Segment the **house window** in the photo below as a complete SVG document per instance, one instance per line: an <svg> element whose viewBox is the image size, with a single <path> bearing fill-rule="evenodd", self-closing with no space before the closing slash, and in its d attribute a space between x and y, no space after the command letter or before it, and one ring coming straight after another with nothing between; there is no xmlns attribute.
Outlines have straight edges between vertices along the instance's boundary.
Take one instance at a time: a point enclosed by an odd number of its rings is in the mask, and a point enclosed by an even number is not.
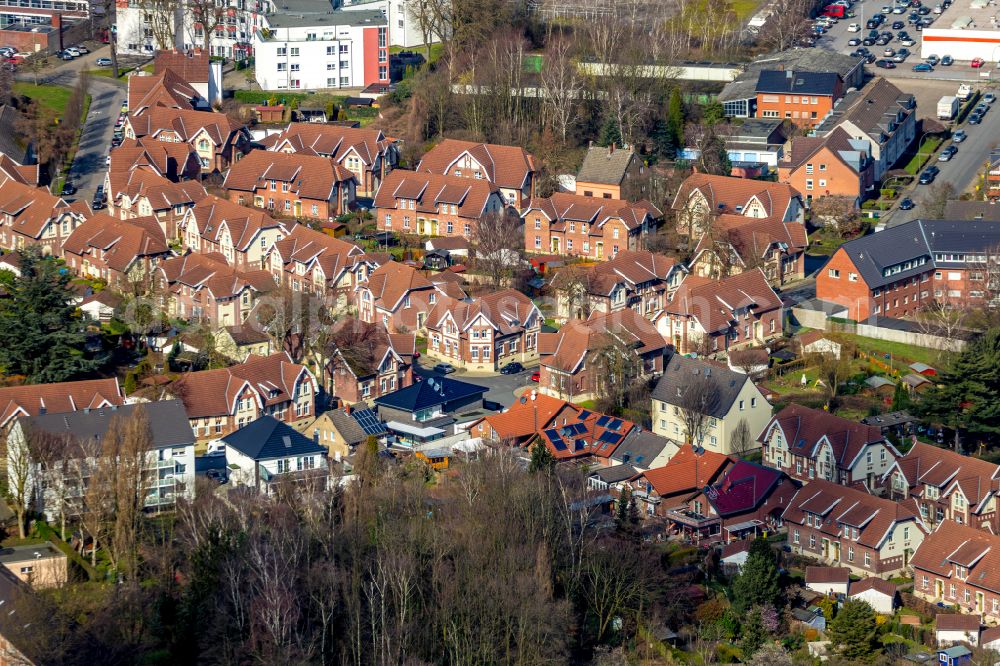
<svg viewBox="0 0 1000 666"><path fill-rule="evenodd" d="M831 268L829 269L828 270L828 275L830 278L839 279L840 274L838 269Z"/></svg>
<svg viewBox="0 0 1000 666"><path fill-rule="evenodd" d="M869 552L865 552L864 563L865 567L870 567L871 565L871 557Z"/></svg>
<svg viewBox="0 0 1000 666"><path fill-rule="evenodd" d="M800 543L800 531L796 528L793 532L793 543L798 544Z"/></svg>
<svg viewBox="0 0 1000 666"><path fill-rule="evenodd" d="M745 409L745 402L744 400L740 400L739 403L739 410L742 411Z"/></svg>
<svg viewBox="0 0 1000 666"><path fill-rule="evenodd" d="M814 534L810 534L809 543L809 547L811 548L815 548L816 546L816 538Z"/></svg>
<svg viewBox="0 0 1000 666"><path fill-rule="evenodd" d="M808 179L804 182L807 190L812 190L813 188L813 181L812 179Z"/></svg>
<svg viewBox="0 0 1000 666"><path fill-rule="evenodd" d="M853 563L854 559L854 550L853 546L852 546L848 548L848 561Z"/></svg>

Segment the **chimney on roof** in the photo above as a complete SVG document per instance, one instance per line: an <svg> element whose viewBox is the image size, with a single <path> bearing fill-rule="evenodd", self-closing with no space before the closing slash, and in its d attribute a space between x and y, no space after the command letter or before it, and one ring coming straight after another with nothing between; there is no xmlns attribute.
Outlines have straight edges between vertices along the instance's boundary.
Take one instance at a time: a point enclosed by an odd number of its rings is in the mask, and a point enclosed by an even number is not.
<svg viewBox="0 0 1000 666"><path fill-rule="evenodd" d="M608 154L610 155L614 153L615 149L615 142L613 142L609 145L609 149Z"/></svg>

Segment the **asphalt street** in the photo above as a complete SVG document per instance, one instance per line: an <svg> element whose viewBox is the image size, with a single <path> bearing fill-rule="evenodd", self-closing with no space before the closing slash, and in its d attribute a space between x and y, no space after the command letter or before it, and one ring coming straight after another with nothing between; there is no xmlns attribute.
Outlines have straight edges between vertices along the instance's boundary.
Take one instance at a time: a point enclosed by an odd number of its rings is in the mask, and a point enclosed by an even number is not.
<svg viewBox="0 0 1000 666"><path fill-rule="evenodd" d="M531 381L530 376L539 366L527 367L523 372L513 375L499 375L493 376L471 375L459 370L446 376L451 378L479 385L489 389L483 399L496 402L508 407L514 403L515 399L514 391L521 388L537 386L537 383ZM430 377L443 376L431 369L439 361L427 356L422 356L415 366L415 372L425 378Z"/></svg>

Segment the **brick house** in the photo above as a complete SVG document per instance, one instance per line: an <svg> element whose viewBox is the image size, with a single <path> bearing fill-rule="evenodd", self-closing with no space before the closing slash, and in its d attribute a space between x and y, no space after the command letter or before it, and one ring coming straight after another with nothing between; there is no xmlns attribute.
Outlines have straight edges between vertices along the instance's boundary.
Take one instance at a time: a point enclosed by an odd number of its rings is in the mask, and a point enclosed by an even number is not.
<svg viewBox="0 0 1000 666"><path fill-rule="evenodd" d="M126 171L109 171L105 178L105 190L108 206L108 214L123 219L152 216L156 218L167 238L171 240L178 238L178 225L188 210L207 195L204 187L197 181L187 181L173 182L149 169L137 168Z"/></svg>
<svg viewBox="0 0 1000 666"><path fill-rule="evenodd" d="M314 404L317 387L315 379L305 366L293 363L286 353L281 352L264 357L251 356L244 363L226 368L185 373L169 386L169 391L183 401L191 427L199 441L220 438L266 415L295 427L307 425L315 416Z"/></svg>
<svg viewBox="0 0 1000 666"><path fill-rule="evenodd" d="M392 332L413 332L423 329L429 313L446 294L441 285L436 285L420 271L408 265L389 261L371 271L366 280L357 284L355 298L359 319L364 322L379 323Z"/></svg>
<svg viewBox="0 0 1000 666"><path fill-rule="evenodd" d="M479 437L497 442L502 442L511 446L526 446L538 434L547 429L565 427L572 421L578 420L583 408L561 399L552 397L536 391L526 392L505 411L487 415L472 423L468 430L471 437Z"/></svg>
<svg viewBox="0 0 1000 666"><path fill-rule="evenodd" d="M428 342L426 354L429 358L451 363L455 367L477 371L496 372L511 362L530 364L538 360L538 336L544 318L533 302L521 292L510 288L485 295L468 303L443 296L430 311L425 322L426 337Z"/></svg>
<svg viewBox="0 0 1000 666"><path fill-rule="evenodd" d="M111 287L119 291L127 291L130 284L149 281L157 264L172 254L162 230L154 217L119 220L105 214L98 214L91 217L78 226L63 243L62 257L71 270L81 276L93 279L103 279Z"/></svg>
<svg viewBox="0 0 1000 666"><path fill-rule="evenodd" d="M627 189L640 190L644 189L638 182L639 177L644 174L646 168L635 155L634 150L628 147L620 147L613 144L607 147L589 147L576 178L576 195L606 199L626 199L630 193L622 191Z"/></svg>
<svg viewBox="0 0 1000 666"><path fill-rule="evenodd" d="M505 204L499 187L485 180L478 180L457 176L407 171L398 169L387 175L374 199L378 229L422 236L457 236L472 239L481 217L489 213L499 214L504 210Z"/></svg>
<svg viewBox="0 0 1000 666"><path fill-rule="evenodd" d="M243 270L261 269L264 258L274 243L287 235L290 224L278 221L258 209L244 207L213 195L207 195L186 211L178 226L178 234L184 246L193 252L206 254L213 253L221 254L231 266Z"/></svg>
<svg viewBox="0 0 1000 666"><path fill-rule="evenodd" d="M782 525L782 513L798 489L797 485L782 472L737 458L715 482L707 483L692 491L683 503L673 507L665 506L662 514L672 529L686 538L698 541L720 541L724 543L753 538L776 532ZM685 458L689 457L685 449Z"/></svg>
<svg viewBox="0 0 1000 666"><path fill-rule="evenodd" d="M994 533L1000 528L997 518L997 480L1000 476L1000 467L990 462L957 453L950 450L915 441L906 455L901 457L884 473L882 480L890 498L902 502L912 500L925 523L932 528L947 520Z"/></svg>
<svg viewBox="0 0 1000 666"><path fill-rule="evenodd" d="M137 139L148 137L156 140L186 143L192 147L198 156L203 173L223 172L249 151L252 138L246 127L232 119L227 114L166 107L155 107L138 116L128 115L123 127L124 138Z"/></svg>
<svg viewBox="0 0 1000 666"><path fill-rule="evenodd" d="M874 496L862 490L815 478L802 487L790 502L782 517L789 534L788 543L793 553L815 559L825 564L847 567L862 577L873 575L882 578L889 578L907 570L913 555L929 530L914 510L904 504Z"/></svg>
<svg viewBox="0 0 1000 666"><path fill-rule="evenodd" d="M759 74L756 87L757 107L757 117L762 118L785 119L802 128L817 128L844 95L844 86L839 74L832 72L823 72L762 70Z"/></svg>
<svg viewBox="0 0 1000 666"><path fill-rule="evenodd" d="M852 139L867 139L870 143L872 159L874 163L874 180L880 181L906 151L916 136L916 100L914 96L904 92L884 78L876 76L870 83L859 90L849 91L817 130L820 135L827 134L837 128L844 130Z"/></svg>
<svg viewBox="0 0 1000 666"><path fill-rule="evenodd" d="M720 453L709 451L696 452L686 443L675 452L666 465L643 472L628 482L633 494L644 515L663 517L670 511L693 505L697 513L703 513L707 508L703 501L699 507L697 496L704 488L716 482L734 463L734 459Z"/></svg>
<svg viewBox="0 0 1000 666"><path fill-rule="evenodd" d="M606 468L613 465L612 455L626 437L637 428L635 424L630 421L580 408L575 405L569 405L557 418L554 427L543 430L529 443L528 448L536 446L545 446L557 462L568 461L582 462L587 461L599 467Z"/></svg>
<svg viewBox="0 0 1000 666"><path fill-rule="evenodd" d="M169 316L192 321L205 321L216 327L222 327L242 324L247 318L260 296L274 290L276 286L271 274L264 270L241 271L227 264L221 255L205 255L192 253L168 259L159 263L157 277L162 286L162 306Z"/></svg>
<svg viewBox="0 0 1000 666"><path fill-rule="evenodd" d="M787 183L805 195L807 205L815 198L830 196L846 197L858 206L875 184L875 162L871 156L872 144L866 136L860 139L853 138L842 128L838 127L824 137L794 137L784 160L778 163L778 177L781 182Z"/></svg>
<svg viewBox="0 0 1000 666"><path fill-rule="evenodd" d="M861 483L873 492L880 486L882 477L895 463L900 454L883 436L879 427L864 425L832 414L827 411L790 404L773 417L758 437L762 450L763 463L784 472L793 478L803 482L818 478L846 485Z"/></svg>
<svg viewBox="0 0 1000 666"><path fill-rule="evenodd" d="M645 238L655 232L662 212L646 201L632 203L618 199L608 200L563 193L555 193L544 199L532 199L520 214L524 221L525 251L532 253L548 253L602 260L615 257L620 251L641 249Z"/></svg>
<svg viewBox="0 0 1000 666"><path fill-rule="evenodd" d="M784 222L804 222L805 209L800 192L788 184L698 173L688 176L678 189L671 206L677 221L677 232L683 235L700 239L701 235L710 228L715 216L729 214L755 218L774 218Z"/></svg>
<svg viewBox="0 0 1000 666"><path fill-rule="evenodd" d="M958 221L938 220L915 220L871 235L849 241L838 249L816 277L816 298L845 307L847 318L860 321L873 316L900 318L912 314L929 302L936 301L955 307L976 307L989 297L987 258L992 262L1000 233L1000 223L983 220Z"/></svg>
<svg viewBox="0 0 1000 666"><path fill-rule="evenodd" d="M328 158L314 155L255 150L230 168L223 185L229 200L240 205L266 209L274 215L317 220L330 220L348 212L355 199L356 183L354 174Z"/></svg>
<svg viewBox="0 0 1000 666"><path fill-rule="evenodd" d="M610 260L587 267L568 267L561 270L550 281L557 294L556 316L563 319L588 317L591 312L609 313L628 308L650 318L667 303L668 295L679 286L686 272L685 266L673 258L643 250L625 250Z"/></svg>
<svg viewBox="0 0 1000 666"><path fill-rule="evenodd" d="M16 418L27 416L35 416L46 413L62 413L71 412L81 409L95 409L123 405L125 399L117 378L110 378L41 384L0 387L0 430L6 432Z"/></svg>
<svg viewBox="0 0 1000 666"><path fill-rule="evenodd" d="M534 196L534 184L538 169L534 157L521 147L480 143L450 139L445 139L422 156L416 168L417 172L426 172L486 181L497 186L505 203L519 210Z"/></svg>
<svg viewBox="0 0 1000 666"><path fill-rule="evenodd" d="M808 246L808 237L805 225L796 221L787 222L774 218L750 218L740 215L724 214L715 217L708 231L701 237L689 266L692 274L713 279L731 276L759 266L772 285L781 285L788 280L805 278L804 262L805 251Z"/></svg>
<svg viewBox="0 0 1000 666"><path fill-rule="evenodd" d="M395 140L387 138L381 130L302 122L290 124L283 132L266 138L265 143L270 151L326 157L355 176L357 195L368 197L375 194L386 175L397 166L399 158L399 150Z"/></svg>
<svg viewBox="0 0 1000 666"><path fill-rule="evenodd" d="M275 282L295 291L303 291L332 298L338 306L346 306L359 283L367 278L369 272L376 264L358 245L326 235L303 225L294 225L287 236L275 242L264 257L264 266L271 274Z"/></svg>
<svg viewBox="0 0 1000 666"><path fill-rule="evenodd" d="M913 593L929 603L955 606L963 614L978 615L984 621L991 624L1000 622L1000 536L946 520L925 537L911 559L914 581ZM978 635L978 618L974 632Z"/></svg>
<svg viewBox="0 0 1000 666"><path fill-rule="evenodd" d="M601 358L603 352L626 354L634 365L633 369L635 377L648 378L662 374L670 347L648 320L632 310L622 310L608 314L593 314L588 320L570 320L555 333L538 333L538 346L540 365L539 391L551 396L577 401L594 399L608 379Z"/></svg>
<svg viewBox="0 0 1000 666"><path fill-rule="evenodd" d="M718 280L689 275L673 293L663 308L654 318L655 327L665 339L670 340L679 353L699 352L710 353L763 345L783 334L783 302L770 285L762 270L758 268Z"/></svg>
<svg viewBox="0 0 1000 666"><path fill-rule="evenodd" d="M0 184L0 246L5 250L15 250L34 245L39 247L44 255L60 256L63 241L92 213L84 201L67 204L62 198L52 195L46 187L36 188L8 178Z"/></svg>
<svg viewBox="0 0 1000 666"><path fill-rule="evenodd" d="M129 113L134 116L140 116L155 108L168 108L207 111L211 111L209 101L179 74L171 69L166 69L156 75L147 75L141 71L128 77L128 89L127 96Z"/></svg>
<svg viewBox="0 0 1000 666"><path fill-rule="evenodd" d="M137 168L151 171L173 182L185 180L199 180L201 175L201 162L197 153L189 143L166 141L161 141L148 137L137 139L125 139L111 154L111 162L107 171L114 173L127 173Z"/></svg>
<svg viewBox="0 0 1000 666"><path fill-rule="evenodd" d="M352 317L338 321L335 325L334 339L336 343L336 350L326 370L334 395L345 403L352 404L371 400L409 385L414 381L412 368L415 351L415 333L389 334L381 324L366 323Z"/></svg>

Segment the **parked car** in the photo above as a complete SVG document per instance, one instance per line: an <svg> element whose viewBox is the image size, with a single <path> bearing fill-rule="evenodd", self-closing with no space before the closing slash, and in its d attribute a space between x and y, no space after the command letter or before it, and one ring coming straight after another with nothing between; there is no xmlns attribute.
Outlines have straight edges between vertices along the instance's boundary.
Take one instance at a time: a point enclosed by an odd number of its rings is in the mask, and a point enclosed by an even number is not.
<svg viewBox="0 0 1000 666"><path fill-rule="evenodd" d="M437 363L433 368L434 371L443 374L449 374L454 372L457 370L451 364L447 363Z"/></svg>
<svg viewBox="0 0 1000 666"><path fill-rule="evenodd" d="M953 58L949 55L942 56L940 64L943 66L951 66L954 62Z"/></svg>
<svg viewBox="0 0 1000 666"><path fill-rule="evenodd" d="M925 57L925 62L933 67L937 65L940 61L939 57L936 54L932 54L926 58Z"/></svg>
<svg viewBox="0 0 1000 666"><path fill-rule="evenodd" d="M891 26L893 30L900 30L904 29L906 24L902 21L897 21L893 22Z"/></svg>
<svg viewBox="0 0 1000 666"><path fill-rule="evenodd" d="M897 66L890 60L881 59L883 60L877 60L875 64L878 68L889 69L893 69Z"/></svg>
<svg viewBox="0 0 1000 666"><path fill-rule="evenodd" d="M540 380L540 371L534 371L530 377L531 381L535 382L539 382Z"/></svg>
<svg viewBox="0 0 1000 666"><path fill-rule="evenodd" d="M986 93L982 98L982 102L988 105L992 105L996 101L997 97L994 93Z"/></svg>
<svg viewBox="0 0 1000 666"><path fill-rule="evenodd" d="M209 442L207 446L206 456L212 457L217 456L224 456L226 453L226 445L220 439L216 439Z"/></svg>
<svg viewBox="0 0 1000 666"><path fill-rule="evenodd" d="M920 63L913 66L912 71L917 72L933 72L934 70L933 66L927 63Z"/></svg>
<svg viewBox="0 0 1000 666"><path fill-rule="evenodd" d="M56 57L64 61L72 61L74 58L74 56L68 52L64 51L56 54Z"/></svg>
<svg viewBox="0 0 1000 666"><path fill-rule="evenodd" d="M848 45L851 46L857 46L861 44L862 40L856 37L855 37L848 40Z"/></svg>
<svg viewBox="0 0 1000 666"><path fill-rule="evenodd" d="M942 150L938 157L938 161L942 162L946 162L951 160L954 155L958 152L958 148L954 145L950 145Z"/></svg>
<svg viewBox="0 0 1000 666"><path fill-rule="evenodd" d="M80 57L82 54L77 48L73 47L69 47L64 50L64 53L68 53L74 57Z"/></svg>
<svg viewBox="0 0 1000 666"><path fill-rule="evenodd" d="M76 186L70 181L68 180L64 182L62 190L62 194L69 195L76 194L77 190Z"/></svg>
<svg viewBox="0 0 1000 666"><path fill-rule="evenodd" d="M963 130L958 130L952 135L952 139L953 143L962 143L967 137L967 133Z"/></svg>
<svg viewBox="0 0 1000 666"><path fill-rule="evenodd" d="M847 27L847 32L854 33L860 32L861 31L861 27L859 23L852 23Z"/></svg>
<svg viewBox="0 0 1000 666"><path fill-rule="evenodd" d="M82 54L89 54L90 50L86 46L81 44L82 45L77 45L71 48L74 48Z"/></svg>
<svg viewBox="0 0 1000 666"><path fill-rule="evenodd" d="M970 66L973 68L980 68L984 66L985 62L983 58L977 57L970 62Z"/></svg>
<svg viewBox="0 0 1000 666"><path fill-rule="evenodd" d="M895 49L890 48L886 48L883 52L883 56L886 58L890 58L894 56L896 53Z"/></svg>
<svg viewBox="0 0 1000 666"><path fill-rule="evenodd" d="M224 484L228 482L228 481L225 469L213 469L206 472L206 477L211 480L214 481L220 485Z"/></svg>
<svg viewBox="0 0 1000 666"><path fill-rule="evenodd" d="M910 55L910 51L905 48L900 48L896 53L892 60L897 63L902 63Z"/></svg>
<svg viewBox="0 0 1000 666"><path fill-rule="evenodd" d="M518 362L511 362L506 365L500 370L500 374L506 375L517 374L523 371L524 369L523 365Z"/></svg>
<svg viewBox="0 0 1000 666"><path fill-rule="evenodd" d="M975 113L971 113L967 121L969 125L976 125L980 124L982 120L982 115Z"/></svg>
<svg viewBox="0 0 1000 666"><path fill-rule="evenodd" d="M907 197L900 201L899 208L902 210L912 210L916 205L911 198Z"/></svg>
<svg viewBox="0 0 1000 666"><path fill-rule="evenodd" d="M109 67L113 64L110 58L103 57L96 59L95 64L99 67Z"/></svg>
<svg viewBox="0 0 1000 666"><path fill-rule="evenodd" d="M933 182L940 171L937 167L932 165L932 166L926 168L921 174L919 178L919 184L929 184Z"/></svg>
<svg viewBox="0 0 1000 666"><path fill-rule="evenodd" d="M907 47L911 47L916 45L916 41L909 37L904 38L906 39L900 39L900 44Z"/></svg>

